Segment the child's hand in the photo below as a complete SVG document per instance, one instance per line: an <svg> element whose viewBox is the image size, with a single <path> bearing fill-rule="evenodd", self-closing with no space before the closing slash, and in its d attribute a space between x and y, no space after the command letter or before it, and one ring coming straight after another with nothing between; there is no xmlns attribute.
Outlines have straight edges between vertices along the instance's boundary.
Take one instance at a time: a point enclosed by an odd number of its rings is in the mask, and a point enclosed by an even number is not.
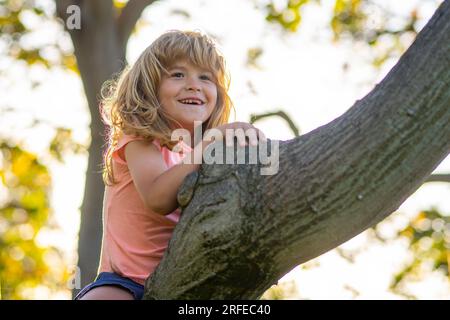
<svg viewBox="0 0 450 320"><path fill-rule="evenodd" d="M234 145L234 137L236 137L238 142L240 146L246 146L247 144L246 139L248 138L250 145L255 146L258 144L258 140L264 142L267 140L263 132L255 127L251 124L243 122L232 122L234 123L223 124L214 129L220 130L222 139L225 138L226 146L230 147Z"/></svg>

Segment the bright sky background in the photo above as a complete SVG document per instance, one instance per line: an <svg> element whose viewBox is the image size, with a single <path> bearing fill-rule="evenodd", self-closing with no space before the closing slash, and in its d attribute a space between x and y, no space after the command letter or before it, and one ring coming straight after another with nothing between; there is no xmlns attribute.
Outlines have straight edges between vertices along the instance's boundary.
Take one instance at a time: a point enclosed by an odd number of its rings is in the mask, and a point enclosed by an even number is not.
<svg viewBox="0 0 450 320"><path fill-rule="evenodd" d="M381 71L373 69L368 58L375 53L362 46L355 46L345 42L334 44L330 41L332 34L328 26L333 0L323 0L321 6L312 3L304 8L302 25L296 34L283 36L278 27L268 25L261 10L255 9L251 0L208 1L200 0L180 1L168 0L155 3L143 13L147 23L141 25L139 32L130 39L127 58L132 63L142 51L163 32L170 29L200 29L217 37L228 63L232 78L230 94L235 103L238 121L249 121L249 114L282 109L288 113L304 133L323 125L345 112L354 102L367 94L395 63L396 59L388 61ZM34 117L72 128L76 139L81 142L88 141L89 116L81 82L78 77L60 70L48 71L37 67L28 72L26 67L16 63L8 69L8 83L0 78L0 105L12 105L17 111L9 118L0 119L0 131L23 140L30 149L42 153L53 133L45 124L31 131L26 128ZM350 299L356 290L361 298L369 299L402 298L387 291L392 275L409 256L401 240L390 246L372 245L359 255L353 265L332 251L306 264L315 268L296 268L279 282L295 281L298 290L291 298L324 299ZM44 244L56 245L65 251L69 262L75 266L79 213L83 192L86 161L82 156L67 157L65 164L52 164L54 222L60 226L60 231L43 232L40 241ZM388 234L407 224L407 218L433 205L443 213L450 214L450 184L434 183L424 185L399 208L400 215L394 215L394 222L387 224L385 230ZM419 299L450 299L450 291L447 280L433 275L423 283L416 285L414 292ZM389 7L391 11L406 14L420 2L419 13L422 25L430 18L436 7L436 1L397 1L377 0L380 5ZM292 139L290 129L280 120L273 118L256 123L271 139ZM246 52L250 47L264 47L264 53L258 61L263 70L250 69L245 66ZM40 27L40 39L30 39L31 42L58 36L53 24ZM363 233L342 246L347 249L359 248L367 242L367 234ZM184 9L192 15L189 19L181 15L169 15L172 9ZM435 170L444 173L450 172L450 157ZM43 81L42 85L33 90L23 78ZM50 298L70 299L70 293L66 292ZM0 67L10 63L7 58L0 58ZM39 293L45 298L48 293L44 287ZM256 94L247 86L250 79ZM70 46L70 42L64 39L65 45ZM343 64L349 64L345 72Z"/></svg>

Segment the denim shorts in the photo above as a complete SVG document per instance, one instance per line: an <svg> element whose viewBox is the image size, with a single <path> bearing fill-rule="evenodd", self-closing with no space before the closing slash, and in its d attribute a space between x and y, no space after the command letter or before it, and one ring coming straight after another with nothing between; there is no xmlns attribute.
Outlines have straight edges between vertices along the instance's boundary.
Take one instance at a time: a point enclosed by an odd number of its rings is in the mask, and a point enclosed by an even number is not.
<svg viewBox="0 0 450 320"><path fill-rule="evenodd" d="M128 290L134 296L135 300L142 300L144 292L144 286L130 279L121 276L115 273L111 272L101 272L97 277L94 282L91 283L85 287L76 295L75 300L79 300L83 296L92 289L100 286L109 285L117 286Z"/></svg>

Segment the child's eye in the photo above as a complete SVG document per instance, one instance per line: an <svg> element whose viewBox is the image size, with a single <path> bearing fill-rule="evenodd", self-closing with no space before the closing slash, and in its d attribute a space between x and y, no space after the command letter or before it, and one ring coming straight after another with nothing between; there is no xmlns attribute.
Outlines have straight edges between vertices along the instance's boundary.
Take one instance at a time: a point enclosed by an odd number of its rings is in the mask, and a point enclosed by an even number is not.
<svg viewBox="0 0 450 320"><path fill-rule="evenodd" d="M171 75L173 77L178 77L176 78L183 76L183 73L179 72L176 72Z"/></svg>
<svg viewBox="0 0 450 320"><path fill-rule="evenodd" d="M207 75L203 75L200 77L204 80L211 80L211 77Z"/></svg>

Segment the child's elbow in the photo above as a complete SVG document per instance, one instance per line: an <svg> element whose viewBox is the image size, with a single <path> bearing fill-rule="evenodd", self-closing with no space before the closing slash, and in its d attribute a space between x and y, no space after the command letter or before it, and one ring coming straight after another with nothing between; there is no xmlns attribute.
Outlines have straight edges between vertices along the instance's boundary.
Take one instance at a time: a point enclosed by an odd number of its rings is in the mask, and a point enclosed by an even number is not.
<svg viewBox="0 0 450 320"><path fill-rule="evenodd" d="M153 206L149 209L153 212L160 215L166 215L170 213L171 212L167 212L167 210L163 209L165 208L154 206Z"/></svg>
<svg viewBox="0 0 450 320"><path fill-rule="evenodd" d="M150 211L157 214L162 215L166 215L171 213L173 211L166 206L162 203L159 202L152 199L146 199L145 204L146 208Z"/></svg>
<svg viewBox="0 0 450 320"><path fill-rule="evenodd" d="M164 215L164 211L162 207L160 206L155 205L153 202L145 201L145 206L147 209L148 210L154 213L161 214L159 215Z"/></svg>

